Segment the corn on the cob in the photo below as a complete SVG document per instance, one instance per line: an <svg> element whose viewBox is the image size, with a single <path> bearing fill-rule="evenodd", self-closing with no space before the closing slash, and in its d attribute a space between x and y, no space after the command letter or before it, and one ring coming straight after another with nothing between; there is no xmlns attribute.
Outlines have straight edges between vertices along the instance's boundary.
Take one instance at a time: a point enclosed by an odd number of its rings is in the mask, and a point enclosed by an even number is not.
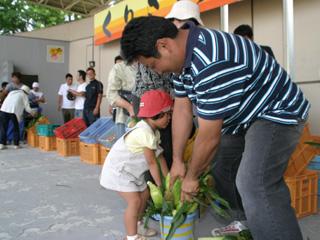
<svg viewBox="0 0 320 240"><path fill-rule="evenodd" d="M148 187L149 185L150 193L151 197L154 204L155 208L159 209L162 208L163 198L162 194L159 188L151 182L149 180L147 183Z"/></svg>

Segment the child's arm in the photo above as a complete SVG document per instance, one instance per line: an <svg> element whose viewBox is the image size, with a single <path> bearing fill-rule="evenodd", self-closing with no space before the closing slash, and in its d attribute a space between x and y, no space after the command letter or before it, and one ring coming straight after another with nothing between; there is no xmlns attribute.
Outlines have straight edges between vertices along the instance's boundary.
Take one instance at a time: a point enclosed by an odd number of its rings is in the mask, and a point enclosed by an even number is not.
<svg viewBox="0 0 320 240"><path fill-rule="evenodd" d="M157 165L156 158L154 150L148 148L144 148L144 155L149 166L150 172L156 184L159 186L161 185L161 180L158 167ZM160 160L160 165L164 175L165 177L168 171L166 164L166 163L163 157L161 157Z"/></svg>
<svg viewBox="0 0 320 240"><path fill-rule="evenodd" d="M158 158L159 158L160 162L160 166L163 174L165 178L166 175L167 177L168 172L169 172L166 161L162 153Z"/></svg>

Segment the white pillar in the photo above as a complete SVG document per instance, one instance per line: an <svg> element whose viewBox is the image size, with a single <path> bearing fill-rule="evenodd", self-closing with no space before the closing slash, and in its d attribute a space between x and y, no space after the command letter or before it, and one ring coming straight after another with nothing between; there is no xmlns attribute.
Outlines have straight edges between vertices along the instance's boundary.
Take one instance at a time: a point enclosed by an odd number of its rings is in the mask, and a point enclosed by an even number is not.
<svg viewBox="0 0 320 240"><path fill-rule="evenodd" d="M220 7L220 28L222 31L229 32L229 10L228 5L223 5L225 6Z"/></svg>
<svg viewBox="0 0 320 240"><path fill-rule="evenodd" d="M294 51L294 6L293 0L283 0L283 20L284 48L284 64L285 68L290 75L293 80L295 80Z"/></svg>

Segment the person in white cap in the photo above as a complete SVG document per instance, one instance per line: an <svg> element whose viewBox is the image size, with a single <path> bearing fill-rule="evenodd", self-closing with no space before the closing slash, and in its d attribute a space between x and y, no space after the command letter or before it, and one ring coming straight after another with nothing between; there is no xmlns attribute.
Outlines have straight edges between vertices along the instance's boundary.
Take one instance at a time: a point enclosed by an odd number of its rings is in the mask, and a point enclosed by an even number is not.
<svg viewBox="0 0 320 240"><path fill-rule="evenodd" d="M32 90L30 92L29 96L29 100L31 108L39 108L39 103L45 103L46 101L44 97L44 96L43 92L39 91L39 87L40 87L38 82L33 82L32 86Z"/></svg>
<svg viewBox="0 0 320 240"><path fill-rule="evenodd" d="M30 92L30 88L24 84L20 89L11 91L6 98L3 103L0 110L0 150L5 149L7 142L7 133L8 125L9 121L12 121L14 126L13 133L14 148L16 149L19 148L19 142L20 138L19 133L19 123L22 119L24 110L31 114L34 117L36 113L31 109L29 105L28 96Z"/></svg>
<svg viewBox="0 0 320 240"><path fill-rule="evenodd" d="M188 21L192 21L197 25L204 25L202 19L201 21L200 13L200 9L198 5L194 2L190 0L180 0L173 5L170 12L169 13L165 18L166 18L173 21L172 22L176 25L177 28L183 27L181 26Z"/></svg>

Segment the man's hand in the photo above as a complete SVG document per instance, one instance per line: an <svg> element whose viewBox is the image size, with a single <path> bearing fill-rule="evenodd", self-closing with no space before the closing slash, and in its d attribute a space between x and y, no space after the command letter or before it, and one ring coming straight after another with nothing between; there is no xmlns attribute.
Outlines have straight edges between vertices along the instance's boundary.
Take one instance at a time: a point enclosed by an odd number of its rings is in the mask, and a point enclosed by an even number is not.
<svg viewBox="0 0 320 240"><path fill-rule="evenodd" d="M113 112L113 108L110 104L108 107L108 111L110 115L111 114L112 116Z"/></svg>
<svg viewBox="0 0 320 240"><path fill-rule="evenodd" d="M131 104L129 108L127 110L129 113L130 117L135 117L135 115L134 110L132 104Z"/></svg>
<svg viewBox="0 0 320 240"><path fill-rule="evenodd" d="M96 108L93 110L93 113L96 117L99 113L99 110L100 109Z"/></svg>
<svg viewBox="0 0 320 240"><path fill-rule="evenodd" d="M57 111L61 112L59 111L61 111L61 106L58 106Z"/></svg>
<svg viewBox="0 0 320 240"><path fill-rule="evenodd" d="M68 91L74 95L78 94L77 93L76 91L72 89L68 89Z"/></svg>
<svg viewBox="0 0 320 240"><path fill-rule="evenodd" d="M183 179L185 176L186 172L186 168L184 162L181 160L174 160L172 166L171 165L170 176L170 186L172 186L177 178Z"/></svg>
<svg viewBox="0 0 320 240"><path fill-rule="evenodd" d="M199 180L197 179L191 179L187 177L185 178L184 178L182 182L181 193L181 200L184 201L191 201L193 197L195 197L197 194L199 190Z"/></svg>
<svg viewBox="0 0 320 240"><path fill-rule="evenodd" d="M34 111L30 112L30 115L35 118L36 117L38 116L38 112L37 111Z"/></svg>

